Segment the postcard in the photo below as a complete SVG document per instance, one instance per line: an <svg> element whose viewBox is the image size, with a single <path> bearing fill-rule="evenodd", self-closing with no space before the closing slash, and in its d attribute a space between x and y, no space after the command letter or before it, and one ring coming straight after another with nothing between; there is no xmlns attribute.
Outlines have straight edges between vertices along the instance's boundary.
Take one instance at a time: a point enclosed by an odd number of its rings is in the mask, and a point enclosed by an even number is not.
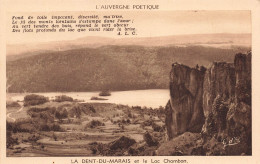
<svg viewBox="0 0 260 164"><path fill-rule="evenodd" d="M259 163L259 129L258 112L259 79L257 73L259 69L259 25L260 1L206 1L130 1L99 1L95 0L75 1L26 1L7 0L2 2L1 21L3 23L1 31L1 134L1 163L12 164L41 164L126 163L150 164L183 163Z"/></svg>

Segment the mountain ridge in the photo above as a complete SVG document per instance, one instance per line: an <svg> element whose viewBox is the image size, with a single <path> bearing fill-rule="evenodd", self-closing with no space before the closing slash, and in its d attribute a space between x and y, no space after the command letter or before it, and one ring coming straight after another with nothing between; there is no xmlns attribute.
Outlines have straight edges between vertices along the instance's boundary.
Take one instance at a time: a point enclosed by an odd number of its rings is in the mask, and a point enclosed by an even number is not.
<svg viewBox="0 0 260 164"><path fill-rule="evenodd" d="M107 45L133 45L148 46L146 47L153 46L170 46L177 45L181 46L194 45L200 45L213 47L226 48L230 48L230 46L238 46L251 47L251 34L247 33L241 34L219 33L214 34L194 34L178 35L168 36L148 37L126 38L114 38L94 36L89 36L71 40L56 41L35 43L17 44L7 44L7 56L18 55L22 55L28 53L33 53L41 51L62 51L74 49L85 48L96 48Z"/></svg>

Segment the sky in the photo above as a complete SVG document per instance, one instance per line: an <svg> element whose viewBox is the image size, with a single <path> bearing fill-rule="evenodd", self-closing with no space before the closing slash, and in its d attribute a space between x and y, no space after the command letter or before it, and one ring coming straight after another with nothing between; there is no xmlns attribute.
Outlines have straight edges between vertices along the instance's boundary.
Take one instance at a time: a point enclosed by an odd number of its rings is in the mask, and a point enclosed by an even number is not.
<svg viewBox="0 0 260 164"><path fill-rule="evenodd" d="M220 33L251 33L251 14L249 10L208 10L190 11L192 10L184 11L166 11L160 10L162 11L92 11L78 12L74 11L68 12L45 12L24 13L26 12L18 13L8 13L6 30L7 36L7 44L17 44L55 41L68 40L72 40L83 37L92 36L97 36L118 38L123 37L146 37L165 36L189 34L197 34ZM63 33L11 33L11 18L13 15L18 16L26 16L49 15L47 16L56 15L73 15L75 18L79 15L99 15L100 18L105 15L122 15L126 19L131 19L133 23L131 26L137 29L135 36L120 36L116 35L116 32L84 32L80 33L76 32L72 33L67 32Z"/></svg>

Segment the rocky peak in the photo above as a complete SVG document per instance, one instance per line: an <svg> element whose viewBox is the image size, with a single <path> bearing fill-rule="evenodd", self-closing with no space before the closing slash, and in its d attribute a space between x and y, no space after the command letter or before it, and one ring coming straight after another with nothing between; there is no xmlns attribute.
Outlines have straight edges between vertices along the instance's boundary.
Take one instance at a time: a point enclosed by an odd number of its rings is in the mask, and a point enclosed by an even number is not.
<svg viewBox="0 0 260 164"><path fill-rule="evenodd" d="M212 65L206 72L203 84L204 88L203 89L203 108L204 114L207 118L208 114L212 111L212 106L215 99L218 95L222 97L224 100L228 100L235 95L235 72L234 65L233 63L219 62L214 62Z"/></svg>
<svg viewBox="0 0 260 164"><path fill-rule="evenodd" d="M235 55L234 63L218 62L214 62L207 70L203 67L199 68L197 65L194 69L177 63L172 64L172 69L170 75L170 100L166 106L166 126L169 139L171 139L185 132L201 132L205 145L210 141L218 142L220 149L225 154L239 155L242 153L251 154L251 51L247 54L242 54L240 53ZM239 151L227 151L231 145L224 143L224 141L229 140L233 141L234 137L238 142ZM212 150L205 150L206 153ZM216 154L213 150L213 155Z"/></svg>
<svg viewBox="0 0 260 164"><path fill-rule="evenodd" d="M239 102L243 102L249 105L251 105L251 52L250 52L246 54L242 54L240 53L235 56L234 64L235 66L236 86L236 98L237 98Z"/></svg>
<svg viewBox="0 0 260 164"><path fill-rule="evenodd" d="M204 122L204 118L202 104L203 82L204 77L205 69L204 67L188 68L190 67L177 63L173 63L170 75L170 93L171 97L166 109L168 113L166 116L166 122L168 133L169 139L179 134L186 132L186 131L199 132Z"/></svg>

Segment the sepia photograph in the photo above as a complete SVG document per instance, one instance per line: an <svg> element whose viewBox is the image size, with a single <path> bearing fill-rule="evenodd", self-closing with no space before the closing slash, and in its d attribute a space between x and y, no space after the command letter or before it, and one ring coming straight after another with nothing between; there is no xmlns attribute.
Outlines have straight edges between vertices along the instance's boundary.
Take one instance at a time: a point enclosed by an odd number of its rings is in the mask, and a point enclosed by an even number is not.
<svg viewBox="0 0 260 164"><path fill-rule="evenodd" d="M252 33L251 10L181 10L179 11L158 11L154 12L142 11L88 12L10 13L8 19L8 27L6 51L6 158L17 157L85 157L130 156L252 156L252 98Z"/></svg>

